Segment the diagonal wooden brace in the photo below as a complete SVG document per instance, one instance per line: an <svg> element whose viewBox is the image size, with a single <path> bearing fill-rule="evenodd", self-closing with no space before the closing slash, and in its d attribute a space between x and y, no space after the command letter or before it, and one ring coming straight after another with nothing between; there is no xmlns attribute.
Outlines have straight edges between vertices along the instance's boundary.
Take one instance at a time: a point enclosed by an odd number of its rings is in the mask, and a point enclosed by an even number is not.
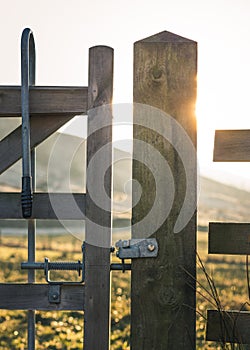
<svg viewBox="0 0 250 350"><path fill-rule="evenodd" d="M61 127L71 119L74 117L71 115L69 116L64 116L53 118L50 116L39 117L35 117L31 118L30 126L31 130L31 147L32 149L37 146ZM2 173L10 167L21 158L22 154L22 141L21 134L22 130L21 125L3 139L0 143L0 174Z"/></svg>
<svg viewBox="0 0 250 350"><path fill-rule="evenodd" d="M30 88L30 112L31 118L30 122L31 136L31 149L37 146L71 119L75 116L81 114L86 114L87 110L87 103L88 87L43 87L35 86ZM0 142L0 174L6 170L21 158L22 141L21 134L21 127L18 127ZM0 86L0 117L21 117L21 86Z"/></svg>

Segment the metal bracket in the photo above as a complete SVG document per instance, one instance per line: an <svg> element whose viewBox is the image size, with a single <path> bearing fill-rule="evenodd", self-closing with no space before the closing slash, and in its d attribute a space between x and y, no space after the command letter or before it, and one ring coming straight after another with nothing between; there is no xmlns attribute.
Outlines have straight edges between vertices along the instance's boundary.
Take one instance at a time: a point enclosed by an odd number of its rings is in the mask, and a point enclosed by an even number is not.
<svg viewBox="0 0 250 350"><path fill-rule="evenodd" d="M54 281L50 279L50 271L52 270L63 271L77 271L79 276L81 276L81 270L84 271L84 268L79 259L78 262L50 262L48 258L45 258L43 265L46 281L50 284L55 284L53 285L62 284L80 284L84 282L84 274L82 271L82 277L80 281L71 282L61 281Z"/></svg>
<svg viewBox="0 0 250 350"><path fill-rule="evenodd" d="M117 255L120 259L127 259L144 258L148 258L157 257L158 253L158 244L156 239L154 238L149 238L147 239L137 239L123 240L119 240L116 244L116 248L118 248Z"/></svg>
<svg viewBox="0 0 250 350"><path fill-rule="evenodd" d="M131 270L131 264L126 264L125 259L148 258L152 258L157 257L158 253L158 244L156 238L150 238L146 239L137 239L123 240L119 240L115 245L117 249L116 256L122 260L122 263L115 263L111 264L110 269L113 270L121 270L124 272L127 270Z"/></svg>
<svg viewBox="0 0 250 350"><path fill-rule="evenodd" d="M57 284L58 285L53 285L55 284L49 286L49 288L48 299L50 303L60 303L61 301L61 286Z"/></svg>

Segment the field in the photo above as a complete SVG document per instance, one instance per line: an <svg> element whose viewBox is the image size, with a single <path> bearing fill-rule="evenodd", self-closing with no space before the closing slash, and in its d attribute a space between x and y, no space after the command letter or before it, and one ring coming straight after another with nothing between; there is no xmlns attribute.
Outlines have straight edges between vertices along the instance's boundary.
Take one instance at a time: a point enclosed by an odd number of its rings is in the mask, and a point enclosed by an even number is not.
<svg viewBox="0 0 250 350"><path fill-rule="evenodd" d="M218 291L220 301L225 310L230 309L239 310L244 303L248 301L248 291L246 279L245 257L207 255L207 232L198 232L198 252L207 273L211 276ZM44 349L82 349L83 335L83 312L36 312L37 330L36 348L39 350ZM112 331L111 338L111 350L129 349L130 311L130 273L112 272L112 299L111 322ZM26 236L2 236L1 241L1 255L0 282L27 282L27 272L20 270L20 263L27 260L27 249ZM60 235L47 236L38 234L37 241L37 252L36 261L42 261L46 255L52 260L76 260L81 259L80 241L72 236ZM0 349L27 349L26 336L26 313L22 311L10 311L0 310ZM196 349L224 349L220 344L205 341L206 309L215 309L214 302L203 270L198 263L197 268L197 344ZM37 281L44 281L43 272L37 271ZM225 349L243 349L243 347L226 345ZM76 278L74 276L64 273L64 278ZM247 305L243 309L248 310Z"/></svg>
<svg viewBox="0 0 250 350"><path fill-rule="evenodd" d="M249 310L248 284L246 274L246 256L212 255L207 255L207 232L198 232L198 248L197 269L197 324L197 334L196 349L229 349L233 350L240 349L249 349L248 346L240 344L222 344L205 341L206 317L206 309L218 309L216 302L221 303L222 310ZM211 288L208 283L206 275L207 273L210 277L219 296L214 298Z"/></svg>

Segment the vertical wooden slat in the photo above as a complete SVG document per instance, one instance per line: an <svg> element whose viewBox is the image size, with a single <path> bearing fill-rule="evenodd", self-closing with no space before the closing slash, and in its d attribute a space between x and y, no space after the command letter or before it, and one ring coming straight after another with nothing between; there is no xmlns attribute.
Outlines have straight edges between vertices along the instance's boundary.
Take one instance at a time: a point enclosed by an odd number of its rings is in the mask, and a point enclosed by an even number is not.
<svg viewBox="0 0 250 350"><path fill-rule="evenodd" d="M163 32L135 43L134 48L134 102L155 107L159 110L135 104L134 111L133 179L138 181L141 186L141 200L133 207L132 218L132 234L134 238L145 236L149 231L149 225L145 225L143 218L148 215L156 197L157 184L161 200L158 204L158 211L150 222L158 228L154 233L159 245L159 256L155 259L134 259L132 264L131 319L131 349L156 350L191 350L195 349L195 288L196 212L180 232L174 234L174 228L184 200L187 189L187 182L183 160L193 164L191 181L193 190L191 207L196 200L196 159L195 152L189 154L187 159L182 159L170 142L161 135L165 132L172 134L172 140L181 147L183 140L183 133L174 135L175 131L172 127L175 123L166 118L166 123L156 117L161 111L169 114L179 123L189 136L195 147L196 141L195 102L196 96L197 48L196 42L183 38L168 32ZM172 180L174 188L174 199L170 214L163 223L157 221L161 217L170 201L170 195L169 186ZM133 203L137 202L138 194L134 186L133 191ZM173 174L166 179L167 162ZM151 129L144 120L153 121ZM155 162L150 171L150 162ZM160 154L164 160L160 162ZM150 154L152 147L155 151ZM144 141L144 145L137 140Z"/></svg>
<svg viewBox="0 0 250 350"><path fill-rule="evenodd" d="M88 107L88 128L87 151L86 219L85 275L85 305L84 328L84 350L104 350L109 349L110 317L110 258L111 236L111 187L112 141L112 111L111 107L113 86L113 49L105 46L97 46L91 48L89 52L89 84ZM98 160L98 151L102 151L105 146L105 155ZM104 179L107 197L103 196L102 189L104 186ZM99 174L102 177L100 182ZM105 205L105 210L101 208Z"/></svg>

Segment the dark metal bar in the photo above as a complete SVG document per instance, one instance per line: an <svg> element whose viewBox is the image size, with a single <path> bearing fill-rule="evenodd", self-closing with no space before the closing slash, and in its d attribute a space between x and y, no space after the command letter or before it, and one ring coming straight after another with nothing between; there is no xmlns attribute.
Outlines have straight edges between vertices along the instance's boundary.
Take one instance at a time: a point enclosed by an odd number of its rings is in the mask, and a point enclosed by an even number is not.
<svg viewBox="0 0 250 350"><path fill-rule="evenodd" d="M77 263L73 262L48 262L48 266L49 270L70 270L75 271L73 270L79 271L77 270L82 270L82 263L78 262ZM41 262L25 262L21 263L21 269L34 270L44 270L45 268L45 263Z"/></svg>
<svg viewBox="0 0 250 350"><path fill-rule="evenodd" d="M32 195L31 172L30 145L30 126L29 103L29 86L35 84L35 47L34 40L32 32L29 28L25 28L22 34L21 45L21 77L22 85L21 89L22 115L22 154L23 152L22 165L23 172L22 179L22 195L21 193L22 205L23 217L27 218L31 217L32 211Z"/></svg>
<svg viewBox="0 0 250 350"><path fill-rule="evenodd" d="M82 270L82 264L77 263L73 262L49 262L48 264L49 270ZM45 268L45 263L41 262L25 262L21 263L21 269L34 270L44 270ZM123 270L131 270L131 264L127 263L124 264L120 263L112 263L110 266L110 270L118 270L122 271Z"/></svg>
<svg viewBox="0 0 250 350"><path fill-rule="evenodd" d="M35 262L35 258L36 240L36 223L35 219L29 219L28 222L28 262L32 263ZM36 157L36 151L34 148L31 153L31 165L32 185L33 189L35 189L36 185L35 177ZM35 282L35 271L30 270L28 273L28 280L30 283Z"/></svg>
<svg viewBox="0 0 250 350"><path fill-rule="evenodd" d="M21 269L34 270L43 270L44 268L44 263L42 262L22 262L21 265Z"/></svg>
<svg viewBox="0 0 250 350"><path fill-rule="evenodd" d="M110 266L110 270L114 271L115 270L124 271L131 270L131 264L127 264L126 262L126 264L118 263L112 263Z"/></svg>
<svg viewBox="0 0 250 350"><path fill-rule="evenodd" d="M32 187L35 188L35 149L31 153L30 140L30 126L29 103L29 85L35 85L35 45L32 31L28 28L25 28L22 34L21 43L21 80L22 84L21 88L22 132L22 168L23 172L22 181L22 190L21 197L23 218L30 218L32 214ZM35 234L36 224L34 219L28 219L28 261L32 263L35 261ZM28 350L35 350L35 311L31 310L28 310ZM35 270L30 270L28 273L28 283L35 283Z"/></svg>
<svg viewBox="0 0 250 350"><path fill-rule="evenodd" d="M36 239L36 220L34 219L29 219L28 222L28 262L30 262L31 263L35 261ZM28 349L35 349L35 334L36 332L35 328L36 318L35 311L33 310L28 310ZM34 148L31 153L31 164L32 186L35 191L36 183L35 178L36 156L36 152ZM28 273L28 282L31 283L35 282L35 270L29 270Z"/></svg>

